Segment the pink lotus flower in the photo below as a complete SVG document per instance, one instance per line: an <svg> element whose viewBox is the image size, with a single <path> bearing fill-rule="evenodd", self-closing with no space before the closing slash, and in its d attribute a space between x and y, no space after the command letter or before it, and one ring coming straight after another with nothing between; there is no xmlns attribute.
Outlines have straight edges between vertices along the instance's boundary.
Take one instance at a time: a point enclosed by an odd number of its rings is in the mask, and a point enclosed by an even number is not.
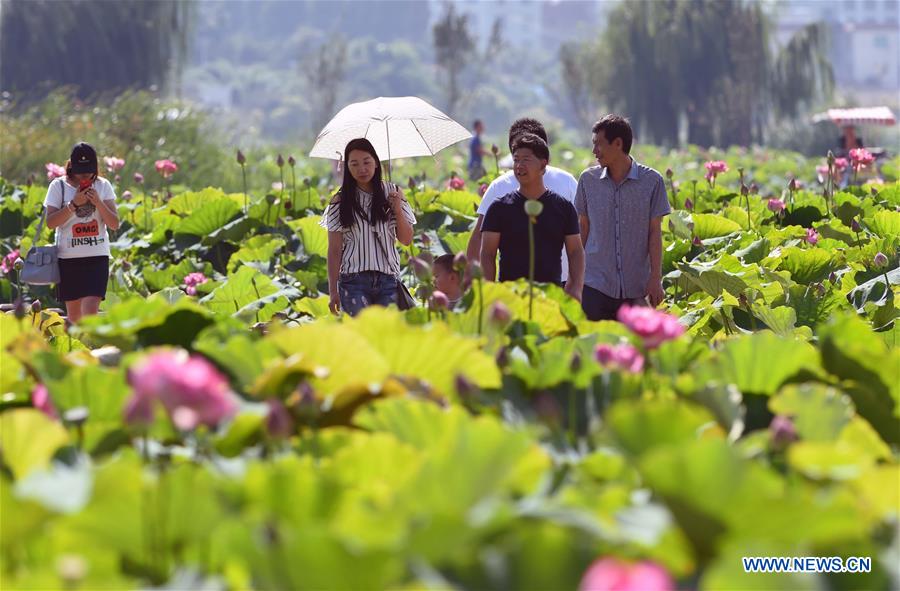
<svg viewBox="0 0 900 591"><path fill-rule="evenodd" d="M848 159L841 157L834 160L834 166L836 171L841 172L847 168L849 164Z"/></svg>
<svg viewBox="0 0 900 591"><path fill-rule="evenodd" d="M857 171L870 165L875 161L875 156L863 147L850 150L849 155L853 168Z"/></svg>
<svg viewBox="0 0 900 591"><path fill-rule="evenodd" d="M144 180L144 178L142 174L138 172L135 172L133 176L134 182L138 184L142 184Z"/></svg>
<svg viewBox="0 0 900 591"><path fill-rule="evenodd" d="M478 196L483 197L488 188L488 184L483 183L479 188L478 192Z"/></svg>
<svg viewBox="0 0 900 591"><path fill-rule="evenodd" d="M123 168L125 164L125 160L120 158L114 157L104 157L104 162L109 173L113 173L117 172Z"/></svg>
<svg viewBox="0 0 900 591"><path fill-rule="evenodd" d="M781 415L776 415L772 420L769 427L770 436L773 443L778 447L783 447L798 439L798 435L793 422L789 417Z"/></svg>
<svg viewBox="0 0 900 591"><path fill-rule="evenodd" d="M595 351L595 358L602 366L616 368L632 373L640 373L644 365L644 358L638 350L633 346L629 344L622 344L613 346L608 344L603 343L597 345Z"/></svg>
<svg viewBox="0 0 900 591"><path fill-rule="evenodd" d="M465 182L462 178L453 176L447 183L447 187L452 190L461 190L465 188Z"/></svg>
<svg viewBox="0 0 900 591"><path fill-rule="evenodd" d="M818 243L820 236L817 231L813 228L808 228L806 231L805 241L811 245L815 245Z"/></svg>
<svg viewBox="0 0 900 591"><path fill-rule="evenodd" d="M183 283L185 286L186 293L190 295L196 295L197 291L196 286L207 282L208 278L201 272L193 272L184 277Z"/></svg>
<svg viewBox="0 0 900 591"><path fill-rule="evenodd" d="M14 267L15 262L20 256L20 251L16 249L7 254L0 262L0 269L4 274L8 274Z"/></svg>
<svg viewBox="0 0 900 591"><path fill-rule="evenodd" d="M705 167L709 174L710 174L714 177L729 170L727 163L723 161L709 161L705 163Z"/></svg>
<svg viewBox="0 0 900 591"><path fill-rule="evenodd" d="M54 180L56 178L66 176L66 169L62 166L58 165L54 163L46 163L45 166L48 181Z"/></svg>
<svg viewBox="0 0 900 591"><path fill-rule="evenodd" d="M435 290L432 295L429 302L430 306L433 310L447 310L449 307L449 298L443 291Z"/></svg>
<svg viewBox="0 0 900 591"><path fill-rule="evenodd" d="M675 588L673 580L664 568L654 562L644 561L632 564L610 557L599 559L592 564L585 573L578 587L578 591L673 591Z"/></svg>
<svg viewBox="0 0 900 591"><path fill-rule="evenodd" d="M785 203L780 199L773 198L768 200L767 204L767 208L774 213L781 213L785 208Z"/></svg>
<svg viewBox="0 0 900 591"><path fill-rule="evenodd" d="M172 161L167 159L155 161L155 167L158 173L165 179L167 179L179 169L176 163Z"/></svg>
<svg viewBox="0 0 900 591"><path fill-rule="evenodd" d="M213 427L236 412L237 406L230 392L227 380L210 362L200 356L190 356L182 350L156 352L129 371L128 380L132 387L133 395L127 402L124 414L126 422L130 424L150 424L153 420L156 400L162 404L177 427L185 431L190 430L201 424Z"/></svg>
<svg viewBox="0 0 900 591"><path fill-rule="evenodd" d="M52 419L57 420L59 417L48 391L44 384L38 384L32 391L31 395L32 405L38 410L39 410Z"/></svg>
<svg viewBox="0 0 900 591"><path fill-rule="evenodd" d="M654 349L664 342L677 338L685 332L685 328L676 317L663 311L659 311L649 307L624 305L618 310L617 319L624 324L633 332L642 338L646 349Z"/></svg>

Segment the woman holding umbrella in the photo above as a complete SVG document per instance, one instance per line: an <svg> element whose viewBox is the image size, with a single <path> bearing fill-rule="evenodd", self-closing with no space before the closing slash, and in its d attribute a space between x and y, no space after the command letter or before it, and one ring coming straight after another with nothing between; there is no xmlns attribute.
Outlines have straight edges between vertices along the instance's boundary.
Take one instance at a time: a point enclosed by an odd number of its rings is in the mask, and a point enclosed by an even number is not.
<svg viewBox="0 0 900 591"><path fill-rule="evenodd" d="M343 184L326 209L321 223L328 231L328 246L327 261L329 292L329 309L335 314L342 310L353 316L366 307L374 304L385 306L398 303L400 260L395 244L398 239L403 245L409 245L413 237L414 214L399 187L382 181L380 160L373 146L366 138L356 138L347 143L344 152Z"/></svg>

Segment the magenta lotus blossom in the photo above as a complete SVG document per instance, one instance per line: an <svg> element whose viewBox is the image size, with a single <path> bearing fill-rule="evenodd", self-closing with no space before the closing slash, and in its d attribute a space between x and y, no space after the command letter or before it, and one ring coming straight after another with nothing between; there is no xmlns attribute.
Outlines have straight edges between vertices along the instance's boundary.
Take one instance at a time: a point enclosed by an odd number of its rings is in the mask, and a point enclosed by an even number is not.
<svg viewBox="0 0 900 591"><path fill-rule="evenodd" d="M52 419L58 420L59 416L50 396L48 390L44 384L38 384L32 391L31 395L32 405L38 410L39 410Z"/></svg>
<svg viewBox="0 0 900 591"><path fill-rule="evenodd" d="M693 201L689 198L686 198L684 204L684 209L688 211L692 211L694 207Z"/></svg>
<svg viewBox="0 0 900 591"><path fill-rule="evenodd" d="M142 184L144 180L144 178L142 174L138 172L135 172L133 176L134 182L138 184Z"/></svg>
<svg viewBox="0 0 900 591"><path fill-rule="evenodd" d="M465 188L465 182L462 178L453 176L447 183L447 187L452 190L461 190Z"/></svg>
<svg viewBox="0 0 900 591"><path fill-rule="evenodd" d="M158 173L165 179L167 179L179 169L176 163L172 161L167 159L155 161L155 167Z"/></svg>
<svg viewBox="0 0 900 591"><path fill-rule="evenodd" d="M707 161L705 165L706 170L714 176L728 171L729 169L727 163L723 161Z"/></svg>
<svg viewBox="0 0 900 591"><path fill-rule="evenodd" d="M0 262L0 271L6 274L13 270L15 262L20 256L20 252L17 248L6 255Z"/></svg>
<svg viewBox="0 0 900 591"><path fill-rule="evenodd" d="M654 562L646 561L635 563L628 563L612 557L606 557L596 560L586 571L578 587L578 591L674 591L675 587L672 579L665 569Z"/></svg>
<svg viewBox="0 0 900 591"><path fill-rule="evenodd" d="M54 163L46 163L45 166L48 181L53 180L56 178L66 176L66 171L64 167Z"/></svg>
<svg viewBox="0 0 900 591"><path fill-rule="evenodd" d="M644 358L637 348L629 344L610 345L603 343L597 345L595 351L595 358L603 367L620 369L632 373L640 373L644 366Z"/></svg>
<svg viewBox="0 0 900 591"><path fill-rule="evenodd" d="M133 391L132 397L127 402L124 412L125 420L130 424L151 424L154 417L154 408L157 401L163 405L173 422L179 429L187 431L201 424L211 427L232 416L237 411L237 406L229 389L227 379L210 363L200 356L190 356L183 350L155 352L130 369L128 379Z"/></svg>
<svg viewBox="0 0 900 591"><path fill-rule="evenodd" d="M806 231L805 241L811 245L816 245L820 238L820 236L817 231L813 228L808 228Z"/></svg>
<svg viewBox="0 0 900 591"><path fill-rule="evenodd" d="M767 204L767 208L774 213L779 213L783 212L785 208L785 204L783 200L774 198L768 200Z"/></svg>
<svg viewBox="0 0 900 591"><path fill-rule="evenodd" d="M114 157L104 157L104 162L108 171L111 173L115 173L123 168L125 164L125 160L120 158Z"/></svg>
<svg viewBox="0 0 900 591"><path fill-rule="evenodd" d="M841 172L849 166L849 161L845 158L841 157L834 160L834 166L836 171Z"/></svg>
<svg viewBox="0 0 900 591"><path fill-rule="evenodd" d="M197 291L196 286L207 282L208 278L201 272L193 272L184 277L183 284L184 284L186 293L190 295L196 295Z"/></svg>
<svg viewBox="0 0 900 591"><path fill-rule="evenodd" d="M502 302L498 300L493 303L489 308L488 313L488 318L489 322L499 327L502 327L509 323L512 319L512 314L509 308Z"/></svg>
<svg viewBox="0 0 900 591"><path fill-rule="evenodd" d="M677 317L666 312L647 307L623 305L620 309L616 318L633 332L642 338L644 345L647 349L654 349L664 342L681 336L685 331L685 327L679 322Z"/></svg>
<svg viewBox="0 0 900 591"><path fill-rule="evenodd" d="M855 171L857 171L870 165L875 161L875 156L864 148L856 148L849 151L850 160Z"/></svg>
<svg viewBox="0 0 900 591"><path fill-rule="evenodd" d="M278 439L289 438L294 432L294 421L290 414L281 400L277 399L269 399L267 402L269 408L266 417L265 424L267 433L273 438Z"/></svg>

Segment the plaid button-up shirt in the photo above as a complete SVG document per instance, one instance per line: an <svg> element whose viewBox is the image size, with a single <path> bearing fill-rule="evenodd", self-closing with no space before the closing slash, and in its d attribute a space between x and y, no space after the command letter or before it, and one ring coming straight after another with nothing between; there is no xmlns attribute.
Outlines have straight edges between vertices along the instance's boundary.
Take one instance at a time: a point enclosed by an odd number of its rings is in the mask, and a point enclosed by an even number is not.
<svg viewBox="0 0 900 591"><path fill-rule="evenodd" d="M575 203L578 214L587 218L591 227L585 249L586 257L585 284L613 298L640 298L646 295L646 285L651 272L648 244L650 220L668 214L670 210L663 178L656 170L640 164L632 159L632 166L625 180L617 186L605 167L597 166L586 169L579 178Z"/></svg>

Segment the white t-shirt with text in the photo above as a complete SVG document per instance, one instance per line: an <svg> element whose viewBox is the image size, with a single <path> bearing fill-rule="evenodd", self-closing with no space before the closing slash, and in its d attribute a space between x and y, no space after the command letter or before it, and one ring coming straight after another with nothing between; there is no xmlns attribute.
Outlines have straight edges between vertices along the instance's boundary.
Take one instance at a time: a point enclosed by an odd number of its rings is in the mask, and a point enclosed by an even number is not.
<svg viewBox="0 0 900 591"><path fill-rule="evenodd" d="M77 258L110 255L109 238L107 228L95 206L89 202L77 208L74 215L56 229L55 239L59 258ZM74 199L77 188L67 183L64 178L59 178L50 183L44 202L45 207L51 206L60 209ZM110 182L99 176L93 183L93 187L100 197L101 201L115 201L116 195Z"/></svg>
<svg viewBox="0 0 900 591"><path fill-rule="evenodd" d="M574 204L577 190L578 182L573 175L561 169L548 165L545 170L544 179L545 188L563 197ZM478 215L484 216L493 202L502 197L519 189L519 183L512 171L507 171L492 182L487 189L477 210ZM562 281L566 281L568 277L568 261L567 256L563 247L562 256Z"/></svg>

